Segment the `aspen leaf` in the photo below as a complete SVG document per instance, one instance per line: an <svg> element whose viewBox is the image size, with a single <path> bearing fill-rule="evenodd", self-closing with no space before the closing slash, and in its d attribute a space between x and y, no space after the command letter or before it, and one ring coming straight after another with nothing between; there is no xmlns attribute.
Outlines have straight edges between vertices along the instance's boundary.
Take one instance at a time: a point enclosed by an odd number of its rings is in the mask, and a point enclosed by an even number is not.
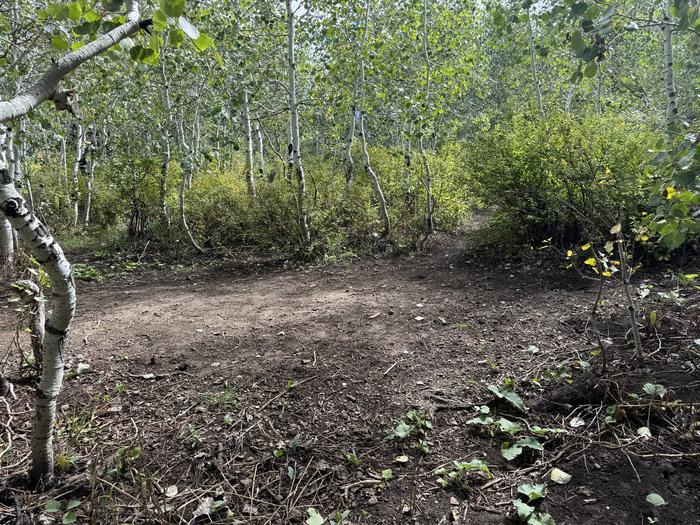
<svg viewBox="0 0 700 525"><path fill-rule="evenodd" d="M590 249L591 245L592 244L588 243L580 247L582 251L588 251L586 250Z"/></svg>
<svg viewBox="0 0 700 525"><path fill-rule="evenodd" d="M554 482L558 484L568 484L571 479L571 475L557 468L553 468L550 474L550 479Z"/></svg>
<svg viewBox="0 0 700 525"><path fill-rule="evenodd" d="M583 263L592 267L596 266L596 259L591 257Z"/></svg>
<svg viewBox="0 0 700 525"><path fill-rule="evenodd" d="M658 494L654 493L651 493L646 496L646 501L648 502L654 506L658 507L659 506L663 506L667 504L663 497Z"/></svg>

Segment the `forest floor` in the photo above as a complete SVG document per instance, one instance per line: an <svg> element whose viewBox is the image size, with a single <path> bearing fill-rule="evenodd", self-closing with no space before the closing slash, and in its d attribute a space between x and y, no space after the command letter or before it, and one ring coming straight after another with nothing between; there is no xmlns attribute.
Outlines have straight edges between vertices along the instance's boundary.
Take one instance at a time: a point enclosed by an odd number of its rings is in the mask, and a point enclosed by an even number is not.
<svg viewBox="0 0 700 525"><path fill-rule="evenodd" d="M56 436L58 483L40 495L22 489L14 477L28 468L32 389L29 383L16 385L17 399L0 399L0 524L103 523L322 524L314 509L330 524L515 524L513 501L523 483L547 483L548 493L533 504L560 524L700 524L700 442L696 424L700 387L700 293L689 286L676 290L661 274L646 282L655 284L644 305L658 313L653 327L643 316L642 340L649 357L646 368L633 370L631 336L620 289L606 286L599 327L614 356L602 377L585 331L598 285L536 254L511 261L486 260L464 249L462 242L444 238L419 256L364 258L332 265L301 267L231 264L193 268L142 268L99 282L78 281L79 304L66 355L68 369L59 409ZM15 312L11 303L1 311L0 347L11 352L5 371L13 376ZM490 385L508 394L507 379L526 406L524 411L494 397ZM524 440L532 445L510 462L501 455L502 442ZM468 424L486 404L496 422L491 425ZM646 383L665 385L665 396L653 398L642 389ZM572 475L567 484L557 484L550 479L553 467ZM645 499L651 493L661 494L667 505L654 506ZM95 268L108 268L110 262L91 260ZM439 477L452 485L440 488Z"/></svg>

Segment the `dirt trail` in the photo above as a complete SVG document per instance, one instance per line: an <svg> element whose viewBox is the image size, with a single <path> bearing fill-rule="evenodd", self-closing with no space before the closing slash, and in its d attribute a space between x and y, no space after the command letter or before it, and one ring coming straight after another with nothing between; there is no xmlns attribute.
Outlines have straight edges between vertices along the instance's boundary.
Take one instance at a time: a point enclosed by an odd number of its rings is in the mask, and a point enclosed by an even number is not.
<svg viewBox="0 0 700 525"><path fill-rule="evenodd" d="M579 331L595 291L577 277L530 262L495 267L471 257L450 243L418 257L358 260L353 263L297 270L207 269L184 273L147 271L97 284L79 282L79 306L70 338L69 365L90 364L87 372L69 375L61 401L57 448L68 461L64 477L74 483L92 457L105 470L119 462L120 447L139 447L139 457L116 474L116 484L138 502L139 490L133 471L156 481L159 487L178 486L179 494L167 500L169 510L160 517L162 523L187 523L206 496L224 499L232 515L214 523L303 523L310 505L328 515L333 511L350 511L349 523L464 523L502 523L517 470L500 458L499 441L470 431L463 422L474 415L470 406L488 401L485 387L507 378L529 378L586 348ZM607 510L607 494L592 474L559 491L545 506L566 523L640 523L647 510L622 505ZM446 461L479 458L490 463L499 481L487 492L469 495L436 489L431 471ZM411 408L421 408L432 421L429 455L422 457L408 446L394 446L383 439L388 429ZM149 510L119 498L101 511L99 524L133 514L148 523ZM677 481L664 495L679 516L688 516L691 485ZM620 497L641 501L664 478L656 469ZM15 441L19 446L0 465L1 469L26 452L26 433ZM369 481L385 469L392 468L391 481ZM357 467L347 463L346 454L354 450L361 461ZM20 403L29 402L29 388L20 390ZM11 334L4 331L0 343L7 348ZM2 313L4 327L12 324L9 312ZM579 504L558 505L563 498L575 499ZM395 456L408 455L408 463L395 463ZM24 494L28 509L36 501Z"/></svg>

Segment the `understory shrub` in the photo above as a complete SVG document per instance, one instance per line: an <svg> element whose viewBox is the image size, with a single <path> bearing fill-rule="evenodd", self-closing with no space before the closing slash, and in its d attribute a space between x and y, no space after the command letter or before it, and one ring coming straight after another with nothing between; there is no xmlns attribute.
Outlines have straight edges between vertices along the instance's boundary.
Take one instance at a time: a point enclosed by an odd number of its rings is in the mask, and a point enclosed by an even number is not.
<svg viewBox="0 0 700 525"><path fill-rule="evenodd" d="M650 129L618 115L578 115L563 113L553 113L544 119L522 114L516 115L509 121L496 125L492 131L477 136L471 149L466 150L465 164L470 167L480 199L495 207L494 230L504 237L500 240L517 244L535 243L551 238L555 242L568 243L595 237L608 232L611 226L621 221L627 230L647 203L650 181L646 166L650 149L659 137Z"/></svg>

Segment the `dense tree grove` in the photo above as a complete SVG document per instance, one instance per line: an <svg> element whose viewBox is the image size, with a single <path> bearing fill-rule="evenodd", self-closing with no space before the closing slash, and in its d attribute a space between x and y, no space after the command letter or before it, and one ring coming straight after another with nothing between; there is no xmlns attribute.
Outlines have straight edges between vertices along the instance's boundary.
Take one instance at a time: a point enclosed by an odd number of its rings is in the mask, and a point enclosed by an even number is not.
<svg viewBox="0 0 700 525"><path fill-rule="evenodd" d="M601 251L584 263L606 278L620 271L623 286L629 283L630 248L636 245L659 260L672 256L675 250L696 250L700 223L700 95L700 8L698 0L340 0L328 3L321 0L82 0L66 1L4 0L0 5L0 206L3 211L0 241L6 276L17 277L28 264L52 288L53 304L42 341L42 377L37 389L32 448L32 479L36 485L53 477L53 425L63 377L63 348L76 304L75 286L63 248L119 249L152 246L171 256L249 252L309 259L341 257L346 254L420 249L437 232L458 233L477 209L488 209L493 221L483 241L495 249L548 245L573 258L572 246L595 244ZM633 299L624 287L635 328ZM610 234L620 243L614 254Z"/></svg>
<svg viewBox="0 0 700 525"><path fill-rule="evenodd" d="M76 53L122 23L124 1L55 3L40 8L29 1L13 0L2 9L2 118L12 129L6 140L15 177L39 217L66 238L110 231L116 241L150 239L171 247L175 241L201 249L242 246L332 254L375 244L375 235L399 245L413 244L433 229L454 230L475 206L499 204L499 213L535 242L556 233L562 241L580 237L587 220L602 229L620 214L629 228L642 212L654 213L653 194L666 203L659 183L665 171L651 162L650 150L671 151L692 128L698 109L698 16L695 2L423 2L255 3L214 1L190 5L172 0L140 13L143 22L125 30L122 40L84 63L41 95L55 103L23 107L12 99L25 94L68 53ZM673 248L698 228L687 221L662 234ZM697 187L676 181L673 200L693 206ZM677 152L687 173L691 152L687 144Z"/></svg>

